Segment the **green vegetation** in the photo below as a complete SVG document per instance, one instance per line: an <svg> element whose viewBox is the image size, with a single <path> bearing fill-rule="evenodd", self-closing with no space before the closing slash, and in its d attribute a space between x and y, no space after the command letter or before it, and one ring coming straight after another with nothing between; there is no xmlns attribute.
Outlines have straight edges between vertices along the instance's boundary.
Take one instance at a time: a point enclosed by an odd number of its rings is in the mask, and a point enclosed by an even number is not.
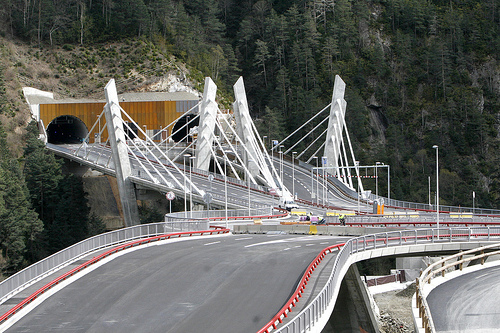
<svg viewBox="0 0 500 333"><path fill-rule="evenodd" d="M20 160L13 157L7 146L5 132L0 123L0 245L2 257L0 264L0 274L9 275L30 264L90 236L95 235L104 231L104 225L100 219L90 214L81 180L73 175L63 175L61 168L61 162L45 149L42 142L38 138L38 131L36 123L32 122L28 127L24 159Z"/></svg>
<svg viewBox="0 0 500 333"><path fill-rule="evenodd" d="M31 206L27 184L26 184L19 161L12 156L6 144L4 128L0 125L0 246L3 260L0 263L0 267L3 273L8 273L14 272L28 263L36 253L34 245L44 226Z"/></svg>
<svg viewBox="0 0 500 333"><path fill-rule="evenodd" d="M73 174L63 174L62 165L62 160L56 159L54 155L45 149L43 144L38 138L38 128L35 122L28 124L25 154L24 172L32 206L43 223L43 230L35 243L37 256L31 259L38 260L52 253L56 252L88 237L101 233L105 230L103 222L91 214L81 180Z"/></svg>
<svg viewBox="0 0 500 333"><path fill-rule="evenodd" d="M24 79L23 83L43 89L60 88L69 96L76 94L72 87L78 88L80 95L98 91L111 76L125 89L131 90L140 86L151 77L178 71L185 63L189 69L187 78L201 84L204 76L212 76L224 96L231 96L231 86L241 74L244 78L251 110L261 133L271 139L281 139L330 102L335 74L340 75L346 83L347 121L357 158L367 165L380 161L391 165L391 197L411 201L428 202L428 178L435 189L435 152L431 145L440 145L441 204L472 206L472 191L476 191L476 206L500 208L500 159L498 154L500 119L500 0L247 0L180 0L92 1L10 0L0 14L0 36L31 43L29 57L52 66L33 75L33 65L13 56L0 67L0 117L13 117L13 106L22 103L4 95L5 86L16 80L15 72ZM52 199L57 187L70 180L59 174L42 174L43 162L57 169L57 162L35 150L33 156L26 155L25 172L33 208L44 222L43 237L47 237L50 228L72 232L70 227L52 217L58 209ZM387 193L386 181L379 180L379 193ZM47 86L36 86L36 82L48 82L50 78L57 81ZM366 188L375 189L374 181L366 180ZM2 245L5 253L12 251L12 245ZM6 131L10 136L16 126L6 126ZM63 244L50 244L47 249L54 250ZM314 138L309 138L297 151L310 144ZM62 191L69 200L75 194ZM39 241L28 246L43 246ZM72 241L82 236L74 234Z"/></svg>
<svg viewBox="0 0 500 333"><path fill-rule="evenodd" d="M348 103L347 121L358 158L366 165L381 161L392 166L392 197L421 202L428 202L428 176L435 189L435 160L432 145L440 145L442 204L472 206L472 191L477 192L477 205L500 207L500 166L497 155L500 106L499 94L500 0L307 0L248 1L184 0L92 1L88 0L55 2L48 0L28 2L13 0L2 14L6 33L33 43L33 57L39 59L50 58L45 51L58 46L63 49L56 57L56 71L62 82L76 86L85 73L95 75L96 81L88 83L88 90L99 89L112 76L129 89L141 84L147 76L160 76L176 68L175 61L182 61L192 69L189 78L201 84L204 76L212 76L226 97L239 74L244 76L251 109L261 131L270 138L282 138L329 103L335 74L339 74L347 84L346 99ZM380 193L386 193L386 182L380 181ZM145 73L144 78L134 79L136 72ZM302 148L310 144L312 138L303 142ZM374 184L366 183L367 188L374 188Z"/></svg>

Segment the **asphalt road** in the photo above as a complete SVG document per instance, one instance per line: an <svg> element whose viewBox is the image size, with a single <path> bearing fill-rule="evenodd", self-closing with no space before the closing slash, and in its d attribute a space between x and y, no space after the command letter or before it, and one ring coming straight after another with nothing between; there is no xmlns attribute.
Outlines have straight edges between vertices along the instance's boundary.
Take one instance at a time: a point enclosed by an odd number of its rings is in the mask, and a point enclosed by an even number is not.
<svg viewBox="0 0 500 333"><path fill-rule="evenodd" d="M427 299L430 308L436 331L441 332L498 332L500 317L500 285L498 282L500 279L500 268L499 266L472 272L450 280L440 285L431 291Z"/></svg>
<svg viewBox="0 0 500 333"><path fill-rule="evenodd" d="M340 237L318 236L262 235L231 235L231 236L190 240L139 249L119 257L87 274L50 297L11 327L7 332L205 332L256 332L273 317L289 298L305 269L322 248L342 241Z"/></svg>

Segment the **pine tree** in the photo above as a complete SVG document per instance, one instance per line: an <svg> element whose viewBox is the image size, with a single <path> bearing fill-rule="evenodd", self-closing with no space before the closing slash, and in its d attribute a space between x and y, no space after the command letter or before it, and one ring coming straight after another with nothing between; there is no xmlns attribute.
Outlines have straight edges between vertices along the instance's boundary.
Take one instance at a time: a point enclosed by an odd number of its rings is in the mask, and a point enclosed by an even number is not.
<svg viewBox="0 0 500 333"><path fill-rule="evenodd" d="M5 139L6 135L0 123L0 245L3 257L6 259L6 266L1 268L4 272L11 273L23 267L26 263L26 259L30 260L34 255L34 250L33 243L43 229L43 225L36 213L31 207L29 199L29 193L18 161L10 156Z"/></svg>

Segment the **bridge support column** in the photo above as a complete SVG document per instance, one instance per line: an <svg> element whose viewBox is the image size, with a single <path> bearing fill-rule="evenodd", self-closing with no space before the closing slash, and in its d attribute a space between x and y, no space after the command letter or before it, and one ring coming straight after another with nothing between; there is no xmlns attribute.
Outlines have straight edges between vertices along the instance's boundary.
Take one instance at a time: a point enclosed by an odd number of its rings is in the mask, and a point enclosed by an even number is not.
<svg viewBox="0 0 500 333"><path fill-rule="evenodd" d="M374 333L380 331L374 313L371 301L366 288L361 280L357 267L354 263L347 272L341 284L341 286L334 310L329 320L322 333L340 333L363 332Z"/></svg>
<svg viewBox="0 0 500 333"><path fill-rule="evenodd" d="M105 87L106 103L105 108L105 114L109 139L111 147L113 159L115 166L117 183L121 201L125 226L130 226L140 224L135 190L133 184L130 179L131 174L131 170L126 141L116 87L114 79L111 79Z"/></svg>
<svg viewBox="0 0 500 333"><path fill-rule="evenodd" d="M209 170L210 162L212 154L211 153L211 146L213 145L217 111L217 104L215 100L216 96L217 87L211 78L207 77L205 80L204 92L200 110L200 118L198 132L198 141L196 149L196 168L207 171Z"/></svg>
<svg viewBox="0 0 500 333"><path fill-rule="evenodd" d="M259 167L257 163L258 158L256 149L257 145L256 139L252 127L252 121L250 117L249 112L245 89L242 76L240 77L234 85L233 88L235 96L235 101L233 104L233 108L235 117L238 136L243 140L242 144L248 149L248 153L244 152L245 159L244 161L248 169L253 177L259 174Z"/></svg>
<svg viewBox="0 0 500 333"><path fill-rule="evenodd" d="M330 112L329 120L325 145L324 153L327 158L327 167L332 169L326 171L334 176L337 175L338 179L351 189L355 189L357 185L353 185L351 177L351 171L349 167L349 158L354 166L355 159L351 143L345 122L345 115L347 103L344 99L345 87L345 82L336 74ZM345 131L347 142L344 142L343 132ZM362 184L358 178L360 190L363 190ZM356 172L359 177L359 171L357 168Z"/></svg>

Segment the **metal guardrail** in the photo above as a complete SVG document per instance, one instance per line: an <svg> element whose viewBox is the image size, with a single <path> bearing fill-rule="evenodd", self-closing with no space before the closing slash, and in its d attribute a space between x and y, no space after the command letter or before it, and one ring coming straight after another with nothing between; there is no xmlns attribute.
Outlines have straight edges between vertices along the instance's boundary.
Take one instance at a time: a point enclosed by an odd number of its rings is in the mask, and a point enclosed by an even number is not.
<svg viewBox="0 0 500 333"><path fill-rule="evenodd" d="M209 211L204 210L200 211L182 212L177 212L165 214L165 222L173 222L179 219L187 220L196 219L204 219L221 218L225 218L226 214L226 210L211 210ZM242 217L265 216L270 216L274 215L272 206L267 206L264 208L253 208L249 210L247 209L228 209L227 214L228 218L232 218L236 217L240 218Z"/></svg>
<svg viewBox="0 0 500 333"><path fill-rule="evenodd" d="M424 291L426 284L430 284L432 279L437 275L445 277L446 272L451 269L456 270L457 265L462 272L464 263L480 259L483 266L487 257L500 254L500 250L492 251L492 249L500 249L500 243L490 245L458 253L447 257L432 264L423 271L420 277L416 279L416 306L419 311L419 316L422 320L422 326L426 333L432 333L436 332ZM472 256L464 258L464 256L468 256L473 255ZM476 255L472 254L479 253Z"/></svg>
<svg viewBox="0 0 500 333"><path fill-rule="evenodd" d="M156 223L134 226L98 235L84 240L58 252L16 273L0 283L0 303L19 290L37 281L41 278L91 252L125 242L143 238L165 234L172 229L167 222ZM185 226L189 226L190 231L208 230L208 223L203 224L184 222Z"/></svg>
<svg viewBox="0 0 500 333"><path fill-rule="evenodd" d="M96 263L103 259L120 251L128 249L133 247L151 243L152 242L165 240L177 237L200 235L209 234L209 235L218 234L224 234L229 232L229 229L219 228L214 228L210 230L177 232L160 235L158 236L148 237L125 243L110 249L90 259L46 284L12 308L0 317L0 324L2 324L40 296L63 281L69 278Z"/></svg>
<svg viewBox="0 0 500 333"><path fill-rule="evenodd" d="M436 211L436 205L432 205L421 203L410 202L399 200L392 199L388 199L383 197L378 197L384 200L385 207L390 207L408 209L413 210L432 211ZM448 212L461 213L466 212L481 215L500 215L500 210L495 209L491 209L456 206L439 205L439 210L442 212ZM374 195L371 199L377 199Z"/></svg>
<svg viewBox="0 0 500 333"><path fill-rule="evenodd" d="M371 226L376 225L395 226L411 225L415 226L419 225L432 226L436 225L436 213L418 212L408 212L401 214L371 215L352 215L346 216L346 224L353 226ZM474 225L500 225L500 216L478 216L467 213L451 213L447 214L439 214L439 221L440 225L444 226L459 225L463 226Z"/></svg>
<svg viewBox="0 0 500 333"><path fill-rule="evenodd" d="M313 328L314 324L318 322L320 318L336 299L341 282L349 265L353 262L351 256L361 252L383 248L406 245L451 242L465 242L473 240L488 241L500 239L500 227L489 228L449 228L408 230L382 233L353 238L345 243L332 246L322 251L342 247L336 257L332 271L326 284L318 294L305 308L286 324L282 327L278 327L289 315L304 287L300 285L290 299L275 317L258 332L285 332L289 333L304 332ZM306 270L305 276L310 273Z"/></svg>

